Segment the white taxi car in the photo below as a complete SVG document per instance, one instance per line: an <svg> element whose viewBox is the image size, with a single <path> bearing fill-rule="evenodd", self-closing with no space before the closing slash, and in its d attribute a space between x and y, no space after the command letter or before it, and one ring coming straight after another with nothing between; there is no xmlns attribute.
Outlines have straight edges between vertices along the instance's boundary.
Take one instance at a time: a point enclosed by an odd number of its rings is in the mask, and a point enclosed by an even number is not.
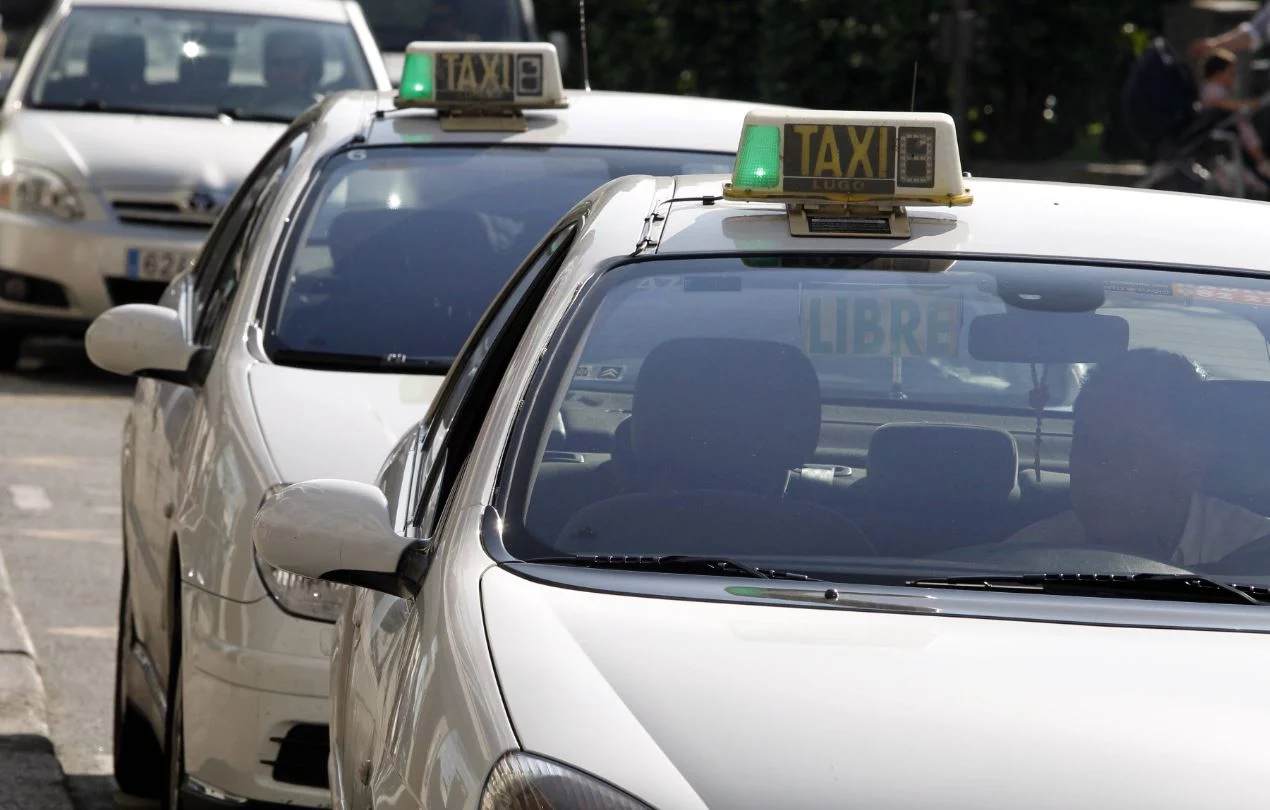
<svg viewBox="0 0 1270 810"><path fill-rule="evenodd" d="M276 0L267 4L234 0L58 0L27 49L0 109L0 369L18 363L23 335L37 333L81 334L91 319L112 305L156 301L167 283L192 260L228 197L291 120L323 94L342 89L388 89L389 78L357 3L350 0Z"/></svg>
<svg viewBox="0 0 1270 810"><path fill-rule="evenodd" d="M177 278L158 305L133 304L113 309L96 319L86 338L90 359L107 370L141 377L125 430L122 475L126 563L121 602L115 774L129 792L161 792L165 750L174 794L186 785L186 800L318 805L327 801L329 658L335 621L349 590L279 571L254 557L250 524L266 490L319 476L371 482L397 438L422 416L459 347L514 269L564 213L597 187L627 174L727 170L747 107L734 102L605 93L565 93L551 45L423 43L412 46L400 96L371 92L336 94L300 117L269 152L218 221L193 271Z"/></svg>
<svg viewBox="0 0 1270 810"><path fill-rule="evenodd" d="M950 118L920 113L758 113L748 116L732 177L618 178L575 206L505 287L458 357L428 415L390 454L376 485L327 478L272 491L255 518L256 548L274 567L362 587L339 621L333 676L333 803L336 808L764 810L771 807L1209 809L1256 801L1265 789L1261 734L1270 717L1264 674L1270 666L1270 271L1257 237L1270 205L1157 192L964 177Z"/></svg>

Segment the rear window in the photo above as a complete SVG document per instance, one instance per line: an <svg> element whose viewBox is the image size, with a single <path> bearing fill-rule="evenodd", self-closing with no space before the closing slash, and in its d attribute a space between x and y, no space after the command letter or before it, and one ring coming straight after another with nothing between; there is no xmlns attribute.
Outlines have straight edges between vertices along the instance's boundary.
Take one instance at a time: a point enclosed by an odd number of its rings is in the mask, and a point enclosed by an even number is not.
<svg viewBox="0 0 1270 810"><path fill-rule="evenodd" d="M1212 572L1270 584L1270 442L1270 286L1262 280L1150 270L964 259L771 256L743 258L661 259L622 266L604 275L557 340L518 440L524 444L510 489L508 549L523 559L580 555L688 555L720 557L823 578L886 584L926 577L980 574Z"/></svg>
<svg viewBox="0 0 1270 810"><path fill-rule="evenodd" d="M280 267L268 317L266 348L274 362L299 364L332 360L371 365L392 359L395 366L429 368L431 363L448 363L516 266L570 208L605 182L629 174L719 173L729 170L732 156L594 147L381 148L351 151L335 156L319 178Z"/></svg>

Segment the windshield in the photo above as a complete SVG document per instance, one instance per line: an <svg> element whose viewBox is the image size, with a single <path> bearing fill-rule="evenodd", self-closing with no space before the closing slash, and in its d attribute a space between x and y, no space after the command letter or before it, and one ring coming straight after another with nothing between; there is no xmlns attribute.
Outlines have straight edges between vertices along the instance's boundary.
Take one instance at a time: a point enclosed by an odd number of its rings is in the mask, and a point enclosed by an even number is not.
<svg viewBox="0 0 1270 810"><path fill-rule="evenodd" d="M617 177L634 174L667 175L727 171L732 156L595 147L397 147L350 151L335 156L327 165L292 236L275 284L266 329L266 349L275 363L286 364L333 361L393 361L394 365L436 370L420 360L451 361L490 302L528 252L569 209L601 185Z"/></svg>
<svg viewBox="0 0 1270 810"><path fill-rule="evenodd" d="M185 10L83 7L72 10L44 55L26 100L34 108L158 114L199 117L223 114L238 118L290 121L324 95L342 89L366 89L375 86L353 31L348 25L292 19Z"/></svg>
<svg viewBox="0 0 1270 810"><path fill-rule="evenodd" d="M591 291L550 354L520 436L506 544L522 560L595 555L695 555L840 581L884 584L969 574L1217 572L1260 585L1270 579L1270 393L1270 284L1260 280L1129 269L975 260L806 256L654 260L615 268Z"/></svg>
<svg viewBox="0 0 1270 810"><path fill-rule="evenodd" d="M409 43L416 41L523 41L531 39L522 0L363 0L359 0L363 12L381 50L388 52L403 52Z"/></svg>

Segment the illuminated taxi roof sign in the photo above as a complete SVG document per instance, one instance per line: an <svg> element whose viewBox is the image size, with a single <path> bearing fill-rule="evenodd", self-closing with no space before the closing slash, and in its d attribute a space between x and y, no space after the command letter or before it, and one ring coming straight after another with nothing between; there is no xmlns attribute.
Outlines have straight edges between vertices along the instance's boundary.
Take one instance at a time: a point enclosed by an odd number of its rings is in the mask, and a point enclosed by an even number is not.
<svg viewBox="0 0 1270 810"><path fill-rule="evenodd" d="M964 184L955 128L951 117L937 113L815 112L778 114L751 112L746 117L730 184L725 184L723 196L730 200L783 202L791 207L791 232L796 235L907 236L907 219L902 208L914 205L969 205L973 198ZM808 221L807 210L821 212Z"/></svg>
<svg viewBox="0 0 1270 810"><path fill-rule="evenodd" d="M407 46L402 78L396 99L397 108L416 107L431 108L468 118L484 116L518 118L520 110L561 108L567 106L556 48L549 43L416 42Z"/></svg>

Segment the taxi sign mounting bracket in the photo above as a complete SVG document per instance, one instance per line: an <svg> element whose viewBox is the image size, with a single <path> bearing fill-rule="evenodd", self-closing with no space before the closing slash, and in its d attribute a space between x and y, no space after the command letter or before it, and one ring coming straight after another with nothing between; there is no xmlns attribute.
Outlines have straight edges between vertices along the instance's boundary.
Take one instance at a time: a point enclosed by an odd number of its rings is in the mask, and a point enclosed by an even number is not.
<svg viewBox="0 0 1270 810"><path fill-rule="evenodd" d="M799 237L821 237L906 239L911 236L910 222L906 210L901 206L888 206L866 205L862 206L821 204L817 205L790 204L787 219L791 236Z"/></svg>
<svg viewBox="0 0 1270 810"><path fill-rule="evenodd" d="M527 130L527 123L522 111L511 109L496 109L464 108L463 109L438 110L439 121L443 131L462 132L491 131L523 132Z"/></svg>

